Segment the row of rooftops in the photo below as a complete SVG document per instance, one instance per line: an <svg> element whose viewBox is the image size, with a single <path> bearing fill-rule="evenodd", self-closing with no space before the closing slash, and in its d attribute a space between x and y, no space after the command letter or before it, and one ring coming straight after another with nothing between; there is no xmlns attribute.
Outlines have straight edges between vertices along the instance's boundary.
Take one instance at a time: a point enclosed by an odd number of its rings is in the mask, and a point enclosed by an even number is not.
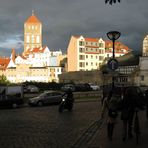
<svg viewBox="0 0 148 148"><path fill-rule="evenodd" d="M28 54L39 53L43 53L45 51L46 47L46 46L41 48L37 48L29 49L22 54L24 55L19 55L24 59L27 57L24 57L30 55ZM12 58L4 58L0 57L0 69L6 69L11 59ZM41 21L34 15L34 11L33 11L31 16L27 19L25 23L41 23ZM124 50L130 51L130 49L126 46L120 42L115 42L115 50L117 51L121 49L126 49ZM106 50L112 48L112 41L105 41L105 48ZM92 42L97 42L101 39L99 38L85 38L85 41ZM73 36L76 38L80 38L80 36Z"/></svg>
<svg viewBox="0 0 148 148"><path fill-rule="evenodd" d="M5 70L7 67L10 61L10 58L2 57L0 57L0 68L1 70Z"/></svg>
<svg viewBox="0 0 148 148"><path fill-rule="evenodd" d="M25 23L41 23L41 22L34 14L34 12L32 12L32 14L27 20ZM129 51L130 49L122 43L117 41L116 43L115 41L115 49L119 50L120 49L125 49ZM88 37L84 38L86 40L84 41L91 42L97 42L101 39L99 38L86 38ZM112 41L105 41L105 48L111 48L112 46ZM73 36L73 37L77 38L77 39L81 37L82 36ZM39 48L36 48L35 47L34 52L39 50L37 49ZM44 50L44 48L41 49Z"/></svg>
<svg viewBox="0 0 148 148"><path fill-rule="evenodd" d="M79 39L81 37L83 37L85 41L85 42L89 42L98 43L100 39L102 39L105 43L105 49L109 49L113 47L113 42L109 40L103 40L102 38L87 38L86 36L86 38L82 36L73 36L74 38ZM119 50L124 49L128 51L128 52L132 50L131 49L119 41L116 41L115 44L115 50ZM99 46L93 46L95 45L91 46L85 45L87 47L94 47L95 48Z"/></svg>

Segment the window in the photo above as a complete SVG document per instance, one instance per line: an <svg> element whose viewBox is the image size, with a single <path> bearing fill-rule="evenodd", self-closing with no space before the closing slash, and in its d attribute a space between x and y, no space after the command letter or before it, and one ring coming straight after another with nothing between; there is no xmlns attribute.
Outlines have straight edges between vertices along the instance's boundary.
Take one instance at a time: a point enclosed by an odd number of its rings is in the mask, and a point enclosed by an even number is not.
<svg viewBox="0 0 148 148"><path fill-rule="evenodd" d="M83 48L79 48L79 52L82 52L80 53L84 52L84 49Z"/></svg>
<svg viewBox="0 0 148 148"><path fill-rule="evenodd" d="M79 59L81 60L85 60L85 55L79 55Z"/></svg>
<svg viewBox="0 0 148 148"><path fill-rule="evenodd" d="M32 30L34 30L34 26L32 24Z"/></svg>
<svg viewBox="0 0 148 148"><path fill-rule="evenodd" d="M32 43L34 43L34 35L32 35Z"/></svg>
<svg viewBox="0 0 148 148"><path fill-rule="evenodd" d="M30 38L27 34L26 38L26 42L29 43L30 42Z"/></svg>
<svg viewBox="0 0 148 148"><path fill-rule="evenodd" d="M103 43L99 43L99 47L103 47Z"/></svg>
<svg viewBox="0 0 148 148"><path fill-rule="evenodd" d="M141 77L141 81L144 81L144 76L143 75L139 76Z"/></svg>
<svg viewBox="0 0 148 148"><path fill-rule="evenodd" d="M83 41L79 41L79 45L82 46L84 45L84 42Z"/></svg>
<svg viewBox="0 0 148 148"><path fill-rule="evenodd" d="M86 58L88 58L88 55L86 55Z"/></svg>
<svg viewBox="0 0 148 148"><path fill-rule="evenodd" d="M99 60L102 61L104 57L103 56L99 56Z"/></svg>
<svg viewBox="0 0 148 148"><path fill-rule="evenodd" d="M40 37L38 35L36 38L36 42L39 43L40 43Z"/></svg>
<svg viewBox="0 0 148 148"><path fill-rule="evenodd" d="M84 62L80 62L79 65L79 67L85 67L85 63Z"/></svg>

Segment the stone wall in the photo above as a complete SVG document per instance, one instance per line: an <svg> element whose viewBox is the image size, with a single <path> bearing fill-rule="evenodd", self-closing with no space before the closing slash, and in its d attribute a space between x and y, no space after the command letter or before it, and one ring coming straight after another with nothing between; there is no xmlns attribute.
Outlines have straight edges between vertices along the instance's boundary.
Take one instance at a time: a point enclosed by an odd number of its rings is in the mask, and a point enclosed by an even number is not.
<svg viewBox="0 0 148 148"><path fill-rule="evenodd" d="M63 73L59 75L59 82L62 83L73 83L71 82L78 83L92 83L100 85L106 84L111 82L111 76L107 75L102 75L102 72L98 70L94 70L96 71L81 71L71 72Z"/></svg>

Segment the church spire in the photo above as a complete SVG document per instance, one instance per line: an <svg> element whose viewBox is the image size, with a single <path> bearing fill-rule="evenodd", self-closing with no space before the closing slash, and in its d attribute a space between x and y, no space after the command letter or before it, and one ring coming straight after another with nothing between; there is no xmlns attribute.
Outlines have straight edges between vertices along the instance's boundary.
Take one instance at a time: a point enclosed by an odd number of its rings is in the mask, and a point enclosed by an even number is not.
<svg viewBox="0 0 148 148"><path fill-rule="evenodd" d="M34 16L34 10L32 10L32 16Z"/></svg>

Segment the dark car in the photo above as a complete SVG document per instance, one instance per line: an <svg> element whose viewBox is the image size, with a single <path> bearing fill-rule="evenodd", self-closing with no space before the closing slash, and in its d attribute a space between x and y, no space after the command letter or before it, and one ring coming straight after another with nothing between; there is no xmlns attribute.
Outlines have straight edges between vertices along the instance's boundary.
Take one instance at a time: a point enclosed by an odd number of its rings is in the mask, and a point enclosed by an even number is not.
<svg viewBox="0 0 148 148"><path fill-rule="evenodd" d="M19 94L17 95L8 95L4 97L0 97L0 108L6 108L4 107L12 108L16 108L24 104L24 102L20 95Z"/></svg>
<svg viewBox="0 0 148 148"><path fill-rule="evenodd" d="M29 99L28 104L31 106L40 106L52 104L59 104L61 101L62 97L62 93L57 91L46 91L42 93L38 96L36 97L34 97Z"/></svg>
<svg viewBox="0 0 148 148"><path fill-rule="evenodd" d="M75 90L78 91L90 91L91 89L89 84L85 83L78 83L80 84L75 84Z"/></svg>
<svg viewBox="0 0 148 148"><path fill-rule="evenodd" d="M62 86L61 89L63 91L72 90L70 91L75 91L75 85L71 84L66 84Z"/></svg>

